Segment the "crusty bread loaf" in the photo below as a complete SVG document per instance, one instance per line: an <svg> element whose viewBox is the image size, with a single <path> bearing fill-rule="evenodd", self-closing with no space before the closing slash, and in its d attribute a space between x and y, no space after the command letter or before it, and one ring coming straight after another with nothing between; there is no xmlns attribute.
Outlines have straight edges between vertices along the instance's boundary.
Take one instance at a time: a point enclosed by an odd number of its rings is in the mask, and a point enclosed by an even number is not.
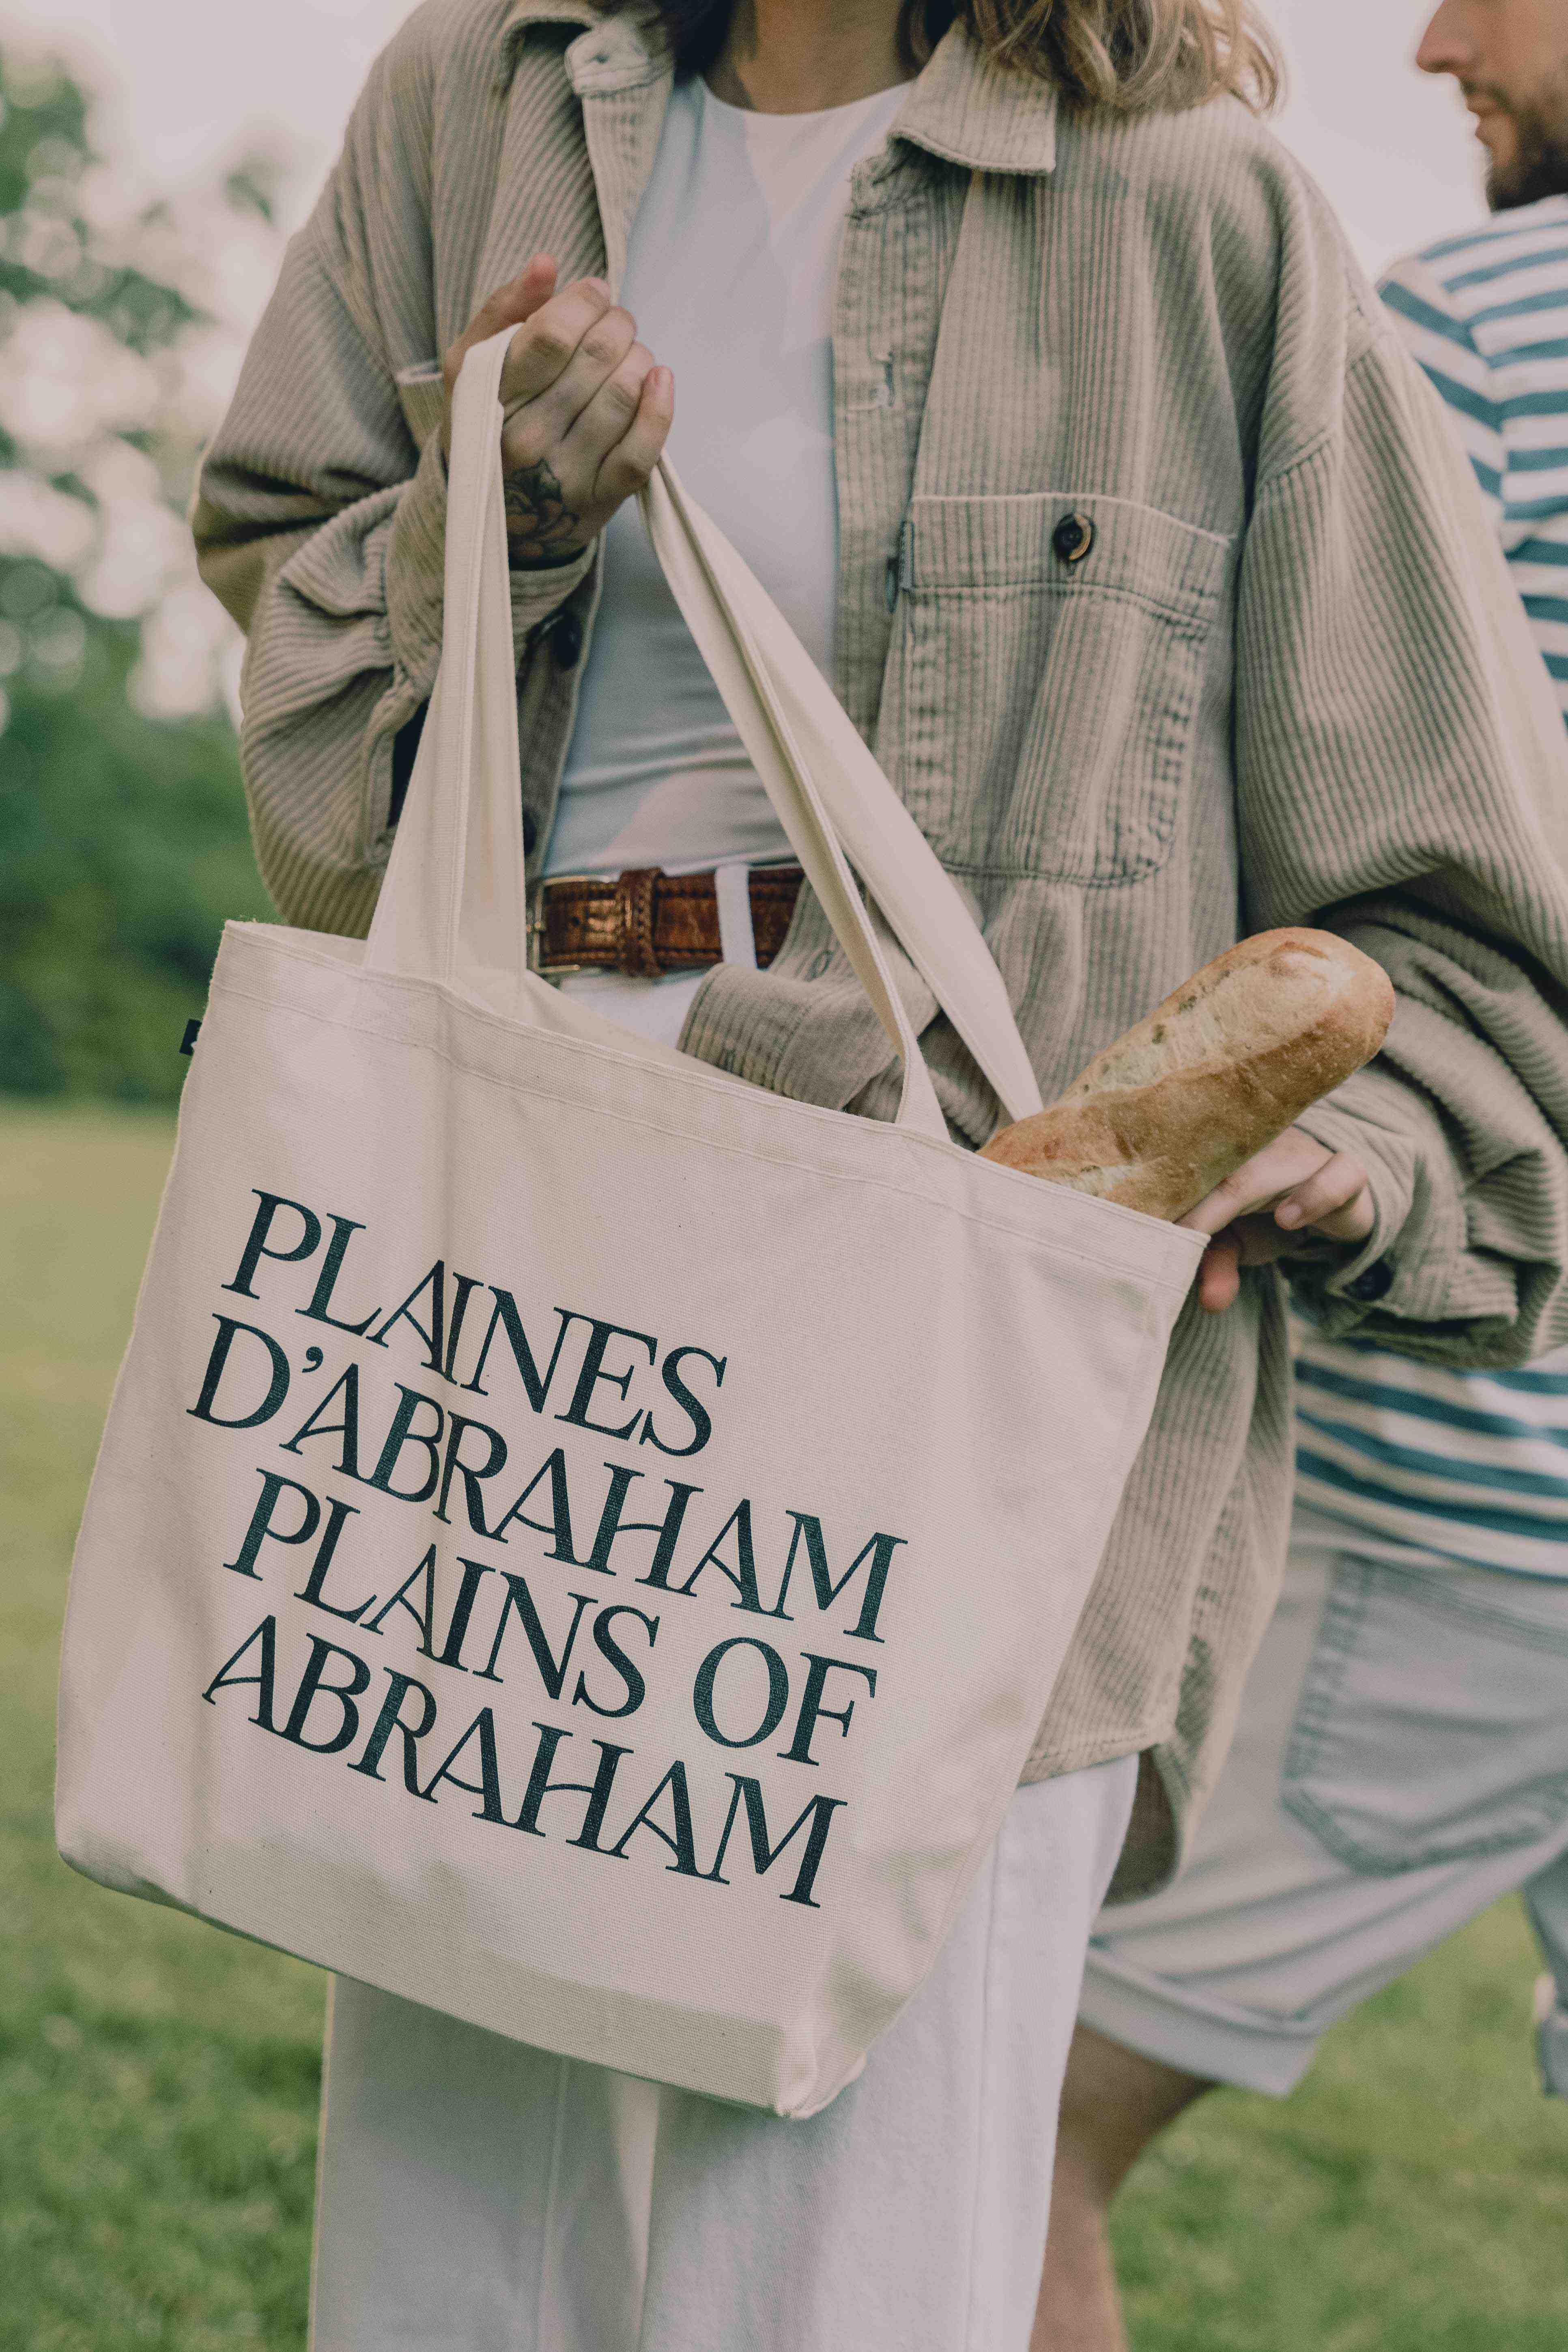
<svg viewBox="0 0 1568 2352"><path fill-rule="evenodd" d="M1163 1219L1178 1221L1221 1181L1373 1056L1383 1042L1394 1011L1394 989L1380 965L1331 933L1289 928L1249 937L1214 961L1167 998L1148 1018L1100 1053L1055 1105L995 1134L982 1156Z"/></svg>

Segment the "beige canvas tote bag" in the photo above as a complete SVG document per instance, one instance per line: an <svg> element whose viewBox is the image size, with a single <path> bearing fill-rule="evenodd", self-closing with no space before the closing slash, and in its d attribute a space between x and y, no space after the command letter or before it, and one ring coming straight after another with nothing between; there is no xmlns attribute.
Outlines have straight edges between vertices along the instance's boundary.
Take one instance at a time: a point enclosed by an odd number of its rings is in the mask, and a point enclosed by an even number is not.
<svg viewBox="0 0 1568 2352"><path fill-rule="evenodd" d="M518 736L497 419L503 336L469 355L458 393L451 471L444 662L369 941L248 923L226 929L182 1105L176 1151L75 1556L63 1658L57 1832L75 1868L520 2041L794 2116L829 2102L924 1977L1016 1787L1142 1439L1201 1237L980 1160L950 1140L883 949L895 933L1016 1117L1039 1099L996 970L965 908L821 677L731 548L663 473L645 500L653 543L798 856L905 1068L900 1110L887 1125L775 1097L626 1032L527 971Z"/></svg>

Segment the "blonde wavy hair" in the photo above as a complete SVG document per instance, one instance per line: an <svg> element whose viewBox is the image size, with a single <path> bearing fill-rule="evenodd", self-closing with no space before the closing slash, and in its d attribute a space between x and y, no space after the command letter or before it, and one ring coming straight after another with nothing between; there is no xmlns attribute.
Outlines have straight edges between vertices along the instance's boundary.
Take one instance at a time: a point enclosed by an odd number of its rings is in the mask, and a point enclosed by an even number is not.
<svg viewBox="0 0 1568 2352"><path fill-rule="evenodd" d="M900 48L910 68L921 66L952 23L962 22L980 47L998 63L1052 83L1070 102L1131 112L1185 110L1220 94L1235 94L1259 113L1272 110L1283 92L1283 64L1278 43L1252 0L902 0L899 24ZM704 70L716 60L723 45L736 0L606 0L606 14L630 5L661 24L681 70Z"/></svg>
<svg viewBox="0 0 1568 2352"><path fill-rule="evenodd" d="M1283 61L1274 37L1251 0L961 0L942 13L963 20L982 47L997 59L1048 79L1077 101L1128 112L1183 110L1226 92L1239 97L1259 112L1270 111L1283 93Z"/></svg>

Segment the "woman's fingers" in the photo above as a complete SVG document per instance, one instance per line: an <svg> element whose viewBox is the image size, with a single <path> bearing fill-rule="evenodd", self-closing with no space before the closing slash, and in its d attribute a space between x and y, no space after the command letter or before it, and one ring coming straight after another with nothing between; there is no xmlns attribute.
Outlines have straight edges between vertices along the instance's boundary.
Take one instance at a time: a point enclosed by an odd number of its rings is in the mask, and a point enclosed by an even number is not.
<svg viewBox="0 0 1568 2352"><path fill-rule="evenodd" d="M1286 1255L1309 1254L1316 1241L1353 1243L1364 1240L1373 1229L1375 1213L1365 1168L1352 1153L1331 1151L1298 1127L1279 1136L1212 1192L1180 1222L1214 1237L1200 1267L1197 1296L1207 1312L1223 1312L1239 1294L1239 1268L1268 1264Z"/></svg>
<svg viewBox="0 0 1568 2352"><path fill-rule="evenodd" d="M595 495L600 505L613 509L645 486L659 460L674 415L674 384L672 373L667 367L654 366L647 371L640 388L640 398L629 426L603 459L596 479Z"/></svg>
<svg viewBox="0 0 1568 2352"><path fill-rule="evenodd" d="M1235 1171L1180 1221L1190 1229L1215 1234L1240 1217L1265 1208L1310 1178L1329 1160L1329 1151L1294 1126L1279 1136Z"/></svg>
<svg viewBox="0 0 1568 2352"><path fill-rule="evenodd" d="M572 466L585 486L598 467L597 453L587 465L570 447L573 433L608 384L623 372L636 345L635 322L628 312L613 306L589 326L568 364L542 393L510 406L503 429L503 463L528 465L548 453L558 465ZM635 411L637 394L651 357L644 352L627 412Z"/></svg>
<svg viewBox="0 0 1568 2352"><path fill-rule="evenodd" d="M1366 1181L1364 1171L1352 1155L1333 1153L1298 1126L1283 1131L1224 1181L1179 1222L1190 1229L1215 1234L1242 1217L1304 1203L1306 1214L1282 1220L1286 1230L1316 1223L1320 1201L1334 1211L1344 1207ZM1347 1181L1354 1170L1355 1181Z"/></svg>
<svg viewBox="0 0 1568 2352"><path fill-rule="evenodd" d="M1289 1234L1312 1227L1336 1239L1361 1240L1371 1232L1374 1215L1366 1169L1353 1154L1339 1150L1307 1181L1294 1187L1275 1205L1274 1223Z"/></svg>
<svg viewBox="0 0 1568 2352"><path fill-rule="evenodd" d="M451 397L465 357L470 349L510 326L525 323L550 300L555 290L557 269L553 257L541 252L531 257L518 278L495 290L482 305L464 332L443 356L442 372L446 394L446 411L442 425L442 446L449 451Z"/></svg>
<svg viewBox="0 0 1568 2352"><path fill-rule="evenodd" d="M508 352L500 389L504 408L538 398L563 374L585 337L613 307L608 289L602 280L588 278L575 281L555 294L521 326Z"/></svg>
<svg viewBox="0 0 1568 2352"><path fill-rule="evenodd" d="M537 312L554 294L557 271L553 257L541 252L531 257L518 278L493 291L478 311L455 349L464 352L511 325L521 324Z"/></svg>
<svg viewBox="0 0 1568 2352"><path fill-rule="evenodd" d="M1237 1230L1230 1227L1213 1236L1200 1264L1196 1288L1200 1306L1207 1313L1222 1313L1233 1305L1239 1293L1240 1238Z"/></svg>
<svg viewBox="0 0 1568 2352"><path fill-rule="evenodd" d="M589 543L621 502L647 481L662 450L673 415L673 378L636 339L636 323L598 278L584 278L557 290L553 260L538 254L519 278L490 296L442 363L448 396L443 440L449 446L450 395L468 349L515 322L500 384L503 415L500 443L511 561L526 565L561 562Z"/></svg>
<svg viewBox="0 0 1568 2352"><path fill-rule="evenodd" d="M604 467L638 419L648 378L655 367L651 354L645 346L634 341L581 412L562 445L562 457L573 478L583 480L588 498L602 503L607 496L617 503L627 490L613 490L605 483Z"/></svg>
<svg viewBox="0 0 1568 2352"><path fill-rule="evenodd" d="M621 502L645 483L662 450L673 413L673 380L668 369L657 369L645 347L634 344L604 381L562 439L536 431L531 406L508 427L502 441L509 529L516 556L534 563L594 536Z"/></svg>

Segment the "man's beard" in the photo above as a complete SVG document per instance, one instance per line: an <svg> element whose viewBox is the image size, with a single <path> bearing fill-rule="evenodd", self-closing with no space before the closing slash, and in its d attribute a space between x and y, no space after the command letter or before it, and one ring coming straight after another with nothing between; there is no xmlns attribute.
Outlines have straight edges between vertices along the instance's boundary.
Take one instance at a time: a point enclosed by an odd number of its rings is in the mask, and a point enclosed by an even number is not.
<svg viewBox="0 0 1568 2352"><path fill-rule="evenodd" d="M1500 92L1487 92L1506 107L1516 133L1516 152L1507 163L1492 163L1487 175L1485 194L1489 207L1494 213L1513 209L1568 192L1568 81L1563 82L1529 105L1508 106Z"/></svg>

